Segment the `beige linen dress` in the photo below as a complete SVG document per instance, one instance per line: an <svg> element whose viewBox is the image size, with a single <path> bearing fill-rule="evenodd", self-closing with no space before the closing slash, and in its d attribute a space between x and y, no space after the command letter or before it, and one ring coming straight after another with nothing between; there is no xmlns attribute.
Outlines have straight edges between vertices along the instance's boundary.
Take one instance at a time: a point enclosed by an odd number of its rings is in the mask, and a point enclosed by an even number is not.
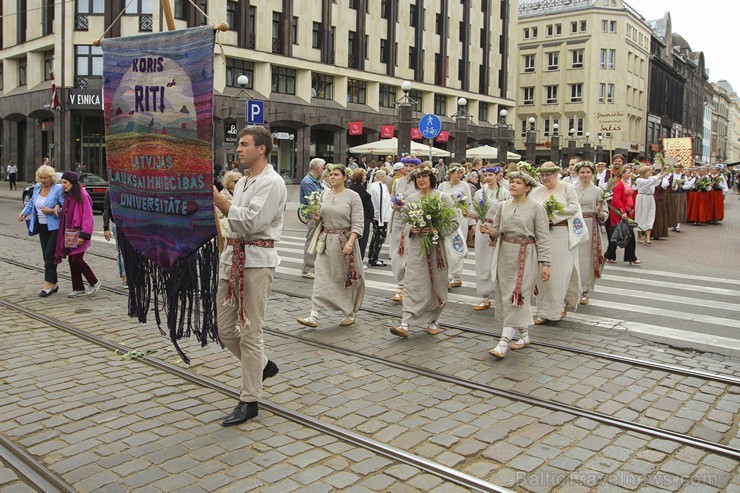
<svg viewBox="0 0 740 493"><path fill-rule="evenodd" d="M494 244L489 235L480 232L480 224L485 223L492 224L496 213L502 202L510 198L509 191L499 187L490 191L488 186L484 185L481 189L476 192L473 201L478 202L483 198L483 192L487 194L490 205L486 218L479 218L475 227L475 258L476 290L478 295L484 297L490 297L494 293L495 285L492 279L491 272L491 264L495 249Z"/></svg>
<svg viewBox="0 0 740 493"><path fill-rule="evenodd" d="M405 271L405 257L397 254L401 236L404 225L402 221L400 212L394 210L391 217L390 236L389 240L391 263L391 270L398 284L403 284ZM391 193L391 200L400 195L405 201L411 194L416 192L415 185L404 176L393 182Z"/></svg>
<svg viewBox="0 0 740 493"><path fill-rule="evenodd" d="M601 199L602 190L591 182L585 188L577 185L576 189L584 218L584 222L588 230L589 240L579 243L577 247L582 293L592 293L594 289L595 279L600 276L605 262L603 254L604 242L599 219L596 212L597 206ZM605 220L606 218L605 211L601 211Z"/></svg>

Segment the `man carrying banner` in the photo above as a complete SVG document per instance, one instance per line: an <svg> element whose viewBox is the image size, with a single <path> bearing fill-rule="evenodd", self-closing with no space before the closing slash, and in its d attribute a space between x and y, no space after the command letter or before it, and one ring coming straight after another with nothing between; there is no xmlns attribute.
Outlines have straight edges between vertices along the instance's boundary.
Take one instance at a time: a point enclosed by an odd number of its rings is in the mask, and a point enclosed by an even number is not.
<svg viewBox="0 0 740 493"><path fill-rule="evenodd" d="M248 167L248 174L236 184L231 204L214 188L214 204L226 217L232 231L220 259L218 291L217 296L219 336L221 341L240 361L242 369L242 386L239 403L221 424L225 426L237 425L258 416L258 403L262 390L262 381L279 373L277 365L265 357L263 342L263 321L276 267L280 260L273 243L279 240L283 226L283 214L287 198L287 190L283 180L268 161L273 146L271 133L263 127L251 126L240 131L236 151L241 165Z"/></svg>

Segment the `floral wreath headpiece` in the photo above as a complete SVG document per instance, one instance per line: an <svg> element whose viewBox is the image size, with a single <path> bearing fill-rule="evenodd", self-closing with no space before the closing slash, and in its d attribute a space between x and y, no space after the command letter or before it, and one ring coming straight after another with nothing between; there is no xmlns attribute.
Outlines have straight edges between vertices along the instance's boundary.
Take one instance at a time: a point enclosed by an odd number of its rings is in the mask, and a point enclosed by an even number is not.
<svg viewBox="0 0 740 493"><path fill-rule="evenodd" d="M512 171L509 175L509 181L510 181L516 178L520 179L528 186L535 187L539 185L538 181L534 178L524 171Z"/></svg>
<svg viewBox="0 0 740 493"><path fill-rule="evenodd" d="M462 165L458 164L456 165L450 166L450 168L448 170L448 174L454 173L456 172L465 173L465 169Z"/></svg>
<svg viewBox="0 0 740 493"><path fill-rule="evenodd" d="M581 161L577 163L576 163L573 169L577 172L583 167L588 167L595 175L596 171L596 167L594 163L590 161Z"/></svg>
<svg viewBox="0 0 740 493"><path fill-rule="evenodd" d="M533 164L525 161L521 161L517 163L517 170L525 173L531 178L536 181L539 180L540 170L536 168Z"/></svg>
<svg viewBox="0 0 740 493"><path fill-rule="evenodd" d="M336 163L338 164L329 164L325 166L329 173L335 170L340 170L347 178L351 178L352 176L352 170L351 170L340 163Z"/></svg>
<svg viewBox="0 0 740 493"><path fill-rule="evenodd" d="M409 165L409 164L418 166L423 162L418 158L412 155L402 157L401 162L405 165Z"/></svg>
<svg viewBox="0 0 740 493"><path fill-rule="evenodd" d="M427 175L432 175L436 177L438 176L438 172L436 169L429 167L420 167L415 169L409 173L409 180L414 181L418 176Z"/></svg>

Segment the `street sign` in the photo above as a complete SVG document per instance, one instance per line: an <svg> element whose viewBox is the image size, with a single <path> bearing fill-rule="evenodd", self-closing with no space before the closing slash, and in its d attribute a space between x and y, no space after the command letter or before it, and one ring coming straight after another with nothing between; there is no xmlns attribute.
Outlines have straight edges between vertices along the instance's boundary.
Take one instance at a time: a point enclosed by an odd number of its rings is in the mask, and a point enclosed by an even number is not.
<svg viewBox="0 0 740 493"><path fill-rule="evenodd" d="M419 128L424 138L431 139L435 138L439 134L441 130L442 123L439 117L434 114L425 114L421 119L419 124Z"/></svg>
<svg viewBox="0 0 740 493"><path fill-rule="evenodd" d="M256 100L246 100L246 111L247 123L251 124L255 124L264 125L264 102Z"/></svg>

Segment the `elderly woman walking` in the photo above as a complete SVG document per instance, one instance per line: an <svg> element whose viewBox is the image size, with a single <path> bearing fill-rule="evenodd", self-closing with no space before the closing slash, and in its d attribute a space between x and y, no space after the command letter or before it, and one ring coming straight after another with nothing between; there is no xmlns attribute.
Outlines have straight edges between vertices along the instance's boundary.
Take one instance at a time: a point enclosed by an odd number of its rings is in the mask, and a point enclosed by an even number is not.
<svg viewBox="0 0 740 493"><path fill-rule="evenodd" d="M510 349L518 349L528 346L530 342L528 326L533 322L530 301L538 279L546 285L550 277L550 235L547 212L540 202L531 200L528 196L533 187L537 186L537 181L524 171L512 171L509 176L511 199L502 203L496 213L492 224L487 223L481 224L481 231L498 243L498 251L491 268L491 275L495 284L496 313L503 319L503 329L499 344L488 352L498 359L504 358ZM518 332L519 337L517 341L511 342Z"/></svg>
<svg viewBox="0 0 740 493"><path fill-rule="evenodd" d="M364 276L358 239L363 235L364 221L363 204L358 194L345 186L346 176L346 168L340 164L327 165L329 183L331 188L323 193L320 211L314 216L319 223L317 232L315 274L312 297L312 308L309 317L296 319L300 324L310 327L317 327L319 315L322 310L339 311L343 316L339 326L348 326L355 323L355 317L363 301L365 289Z"/></svg>
<svg viewBox="0 0 740 493"><path fill-rule="evenodd" d="M579 299L580 287L578 255L576 245L570 245L569 223L580 211L580 206L575 188L572 184L559 180L560 167L551 162L541 164L539 169L542 185L531 192L529 198L544 205L547 211L552 229L550 233L551 253L554 260L549 283L538 284L537 315L533 323L540 325L550 321L558 321L566 316L568 306L575 307Z"/></svg>

